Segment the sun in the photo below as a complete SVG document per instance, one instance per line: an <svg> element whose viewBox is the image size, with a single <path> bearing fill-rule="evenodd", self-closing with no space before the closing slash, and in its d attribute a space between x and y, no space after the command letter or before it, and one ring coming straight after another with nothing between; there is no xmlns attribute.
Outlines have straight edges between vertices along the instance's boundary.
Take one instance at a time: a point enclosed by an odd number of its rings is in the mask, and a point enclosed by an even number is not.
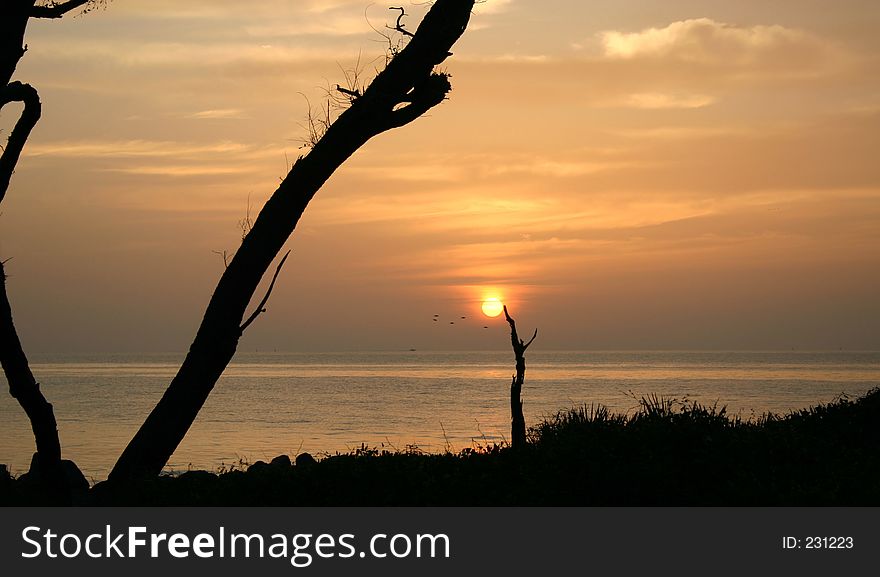
<svg viewBox="0 0 880 577"><path fill-rule="evenodd" d="M498 317L503 311L503 303L498 298L492 297L485 299L482 303L481 308L484 315L491 318Z"/></svg>

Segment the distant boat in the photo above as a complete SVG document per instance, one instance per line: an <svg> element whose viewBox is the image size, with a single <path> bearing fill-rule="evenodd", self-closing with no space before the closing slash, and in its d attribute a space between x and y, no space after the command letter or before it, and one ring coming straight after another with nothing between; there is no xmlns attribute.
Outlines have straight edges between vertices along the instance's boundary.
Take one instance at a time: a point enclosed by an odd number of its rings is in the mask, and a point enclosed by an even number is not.
<svg viewBox="0 0 880 577"><path fill-rule="evenodd" d="M409 351L411 352L415 352L418 350L415 348L410 348Z"/></svg>

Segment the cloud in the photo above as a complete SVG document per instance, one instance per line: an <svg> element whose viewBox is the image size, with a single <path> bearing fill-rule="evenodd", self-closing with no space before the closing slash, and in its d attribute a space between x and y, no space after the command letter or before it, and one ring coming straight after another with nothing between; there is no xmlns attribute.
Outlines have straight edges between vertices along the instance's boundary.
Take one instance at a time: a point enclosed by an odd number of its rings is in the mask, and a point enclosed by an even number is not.
<svg viewBox="0 0 880 577"><path fill-rule="evenodd" d="M713 96L697 94L671 94L655 92L643 93L632 94L625 98L621 104L626 107L642 109L692 109L703 108L712 104L717 100Z"/></svg>
<svg viewBox="0 0 880 577"><path fill-rule="evenodd" d="M206 143L136 140L116 140L96 141L60 141L34 144L29 150L29 157L37 161L68 159L85 162L94 169L103 172L157 177L195 177L258 173L265 170L265 166L279 152L271 147L263 147L228 141Z"/></svg>
<svg viewBox="0 0 880 577"><path fill-rule="evenodd" d="M475 7L475 12L482 15L491 14L495 14L506 11L508 10L513 2L513 0L486 0L482 2L478 1Z"/></svg>
<svg viewBox="0 0 880 577"><path fill-rule="evenodd" d="M659 126L647 128L637 128L614 130L608 133L627 139L631 139L644 142L650 140L692 140L755 137L762 131L757 129L734 125L720 125L704 127L684 126Z"/></svg>
<svg viewBox="0 0 880 577"><path fill-rule="evenodd" d="M260 38L293 37L298 36L324 36L331 37L364 35L370 32L368 21L363 14L356 11L352 13L335 13L330 17L322 13L313 15L309 18L304 17L292 22L284 21L273 21L251 25L244 28L249 36Z"/></svg>
<svg viewBox="0 0 880 577"><path fill-rule="evenodd" d="M465 57L459 60L466 60L471 62L486 63L542 63L550 60L547 55L539 54L525 54L508 53L500 55L487 57Z"/></svg>
<svg viewBox="0 0 880 577"><path fill-rule="evenodd" d="M205 21L218 20L228 21L238 18L285 19L291 17L300 17L306 14L324 14L342 9L355 10L363 10L364 3L359 0L301 0L295 3L284 0L263 0L249 4L244 12L240 0L199 0L182 3L177 0L152 0L148 2L138 2L126 7L127 13L140 19L183 20Z"/></svg>
<svg viewBox="0 0 880 577"><path fill-rule="evenodd" d="M236 166L209 164L160 164L149 166L136 166L104 169L108 171L134 175L175 177L193 177L244 174L252 172L253 168L249 166Z"/></svg>
<svg viewBox="0 0 880 577"><path fill-rule="evenodd" d="M201 43L171 41L167 42L121 40L112 44L97 40L79 40L67 43L62 39L49 38L41 43L40 59L44 61L100 61L105 64L112 63L126 67L142 67L167 68L171 66L180 66L202 70L208 67L223 67L228 68L237 64L258 65L282 65L311 64L321 61L346 61L354 59L358 53L358 44L325 46L293 41L272 43L257 42L251 39ZM365 62L373 62L379 50L366 53L363 58Z"/></svg>
<svg viewBox="0 0 880 577"><path fill-rule="evenodd" d="M393 157L372 158L369 165L359 163L348 168L350 173L375 180L390 181L401 181L424 184L432 182L465 184L484 181L504 176L520 179L524 176L544 178L568 178L590 175L606 171L622 170L632 166L630 162L614 157L613 152L593 150L581 156L583 150L554 155L538 154L529 152L505 153L485 152L469 155L465 158L457 158L450 155L433 155L428 157L411 154L400 154Z"/></svg>
<svg viewBox="0 0 880 577"><path fill-rule="evenodd" d="M822 42L806 32L777 25L761 25L746 27L723 23L707 18L700 18L674 22L663 28L651 28L636 32L604 31L599 34L605 56L612 59L666 58L683 61L706 63L752 64L769 58L773 60L792 58L798 55L814 58L822 54Z"/></svg>
<svg viewBox="0 0 880 577"><path fill-rule="evenodd" d="M36 143L28 147L28 155L32 157L52 156L58 158L118 158L145 157L154 158L165 157L198 156L210 154L240 154L253 152L254 146L227 141L205 144L184 143L168 141L124 140L113 141L64 141Z"/></svg>
<svg viewBox="0 0 880 577"><path fill-rule="evenodd" d="M185 118L198 119L246 119L247 117L241 109L218 109L216 110L206 110L195 113L188 116Z"/></svg>

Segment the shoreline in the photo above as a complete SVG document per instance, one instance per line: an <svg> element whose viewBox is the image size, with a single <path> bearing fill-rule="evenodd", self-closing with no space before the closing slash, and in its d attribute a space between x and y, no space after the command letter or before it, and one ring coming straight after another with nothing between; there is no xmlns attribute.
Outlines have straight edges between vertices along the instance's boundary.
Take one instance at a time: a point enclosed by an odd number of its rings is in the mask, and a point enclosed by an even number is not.
<svg viewBox="0 0 880 577"><path fill-rule="evenodd" d="M842 399L782 416L772 415L746 420L728 415L726 409L653 397L642 398L640 411L628 416L613 413L599 406L561 412L529 429L529 445L519 450L497 445L451 453L431 454L408 448L397 452L367 447L315 460L311 455L285 456L219 472L193 471L125 485L103 482L79 493L71 503L82 505L161 505L414 506L480 505L717 506L880 506L880 387L857 399ZM37 482L25 476L16 479L0 474L0 504L5 506L47 504Z"/></svg>

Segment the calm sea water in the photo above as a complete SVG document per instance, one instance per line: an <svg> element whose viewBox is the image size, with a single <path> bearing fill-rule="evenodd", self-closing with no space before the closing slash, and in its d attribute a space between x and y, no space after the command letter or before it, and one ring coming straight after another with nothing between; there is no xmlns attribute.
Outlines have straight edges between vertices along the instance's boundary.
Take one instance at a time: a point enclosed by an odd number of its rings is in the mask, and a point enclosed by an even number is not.
<svg viewBox="0 0 880 577"><path fill-rule="evenodd" d="M509 384L514 365L511 351L503 352L416 352L313 354L238 354L216 387L184 442L173 456L168 468L178 471L189 467L215 469L220 466L269 459L280 454L345 452L363 445L401 449L413 444L426 451L456 450L503 441L509 434ZM822 352L749 353L743 352L529 352L523 398L527 423L581 404L603 404L621 413L634 410L637 396L654 394L728 406L730 412L748 417L768 412L782 413L829 401L842 394L857 396L880 384L880 353ZM48 399L54 404L65 457L73 459L94 482L105 478L114 461L165 390L181 360L178 355L34 357L32 367ZM18 473L26 472L34 446L28 422L13 398L0 396L0 461Z"/></svg>

